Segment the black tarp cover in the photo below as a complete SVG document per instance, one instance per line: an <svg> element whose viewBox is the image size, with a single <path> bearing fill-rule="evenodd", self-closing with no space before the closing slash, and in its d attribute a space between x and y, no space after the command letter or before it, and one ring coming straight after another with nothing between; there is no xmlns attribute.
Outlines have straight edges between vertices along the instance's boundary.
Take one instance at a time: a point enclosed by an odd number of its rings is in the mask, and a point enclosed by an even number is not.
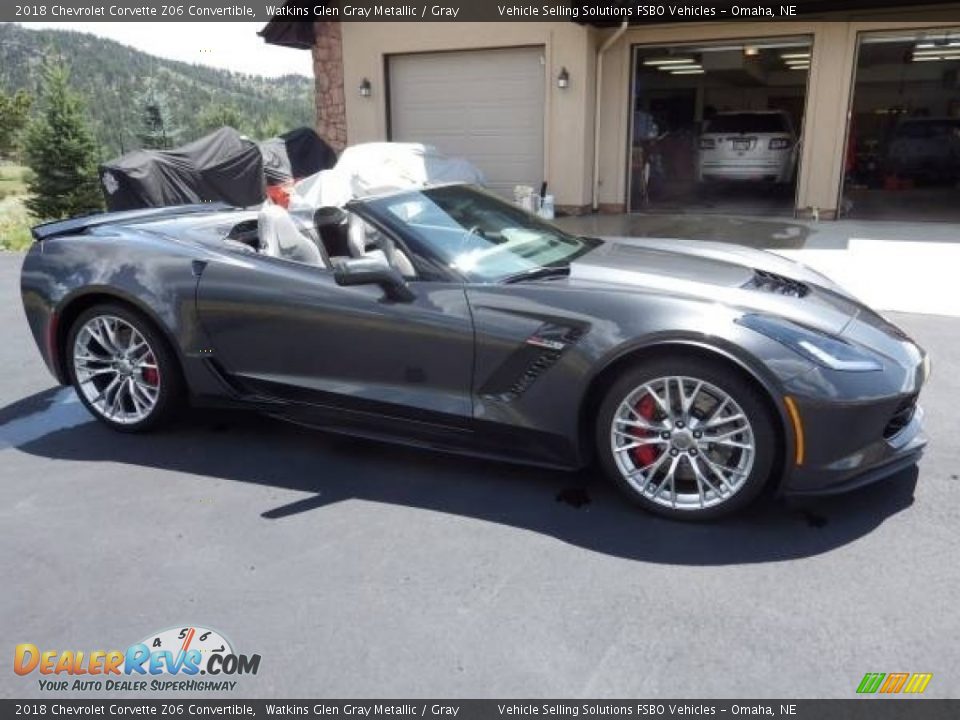
<svg viewBox="0 0 960 720"><path fill-rule="evenodd" d="M331 168L337 163L337 154L312 128L301 127L260 143L260 147L264 160L264 171L268 185L280 185L307 177L323 170Z"/></svg>
<svg viewBox="0 0 960 720"><path fill-rule="evenodd" d="M101 184L108 210L113 211L218 201L241 207L262 203L266 197L263 158L257 145L232 128L224 127L191 143L172 150L139 150L103 164L99 167Z"/></svg>

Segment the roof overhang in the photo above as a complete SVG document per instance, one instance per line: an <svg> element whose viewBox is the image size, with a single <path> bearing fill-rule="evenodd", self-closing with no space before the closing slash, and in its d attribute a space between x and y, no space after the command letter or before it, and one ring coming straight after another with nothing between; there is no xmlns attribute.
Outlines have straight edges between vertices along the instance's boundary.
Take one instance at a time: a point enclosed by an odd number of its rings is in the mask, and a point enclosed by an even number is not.
<svg viewBox="0 0 960 720"><path fill-rule="evenodd" d="M283 12L279 13L264 26L258 33L264 40L268 44L300 49L311 49L315 43L314 22L311 16L313 7L326 4L320 0L288 0L282 7Z"/></svg>

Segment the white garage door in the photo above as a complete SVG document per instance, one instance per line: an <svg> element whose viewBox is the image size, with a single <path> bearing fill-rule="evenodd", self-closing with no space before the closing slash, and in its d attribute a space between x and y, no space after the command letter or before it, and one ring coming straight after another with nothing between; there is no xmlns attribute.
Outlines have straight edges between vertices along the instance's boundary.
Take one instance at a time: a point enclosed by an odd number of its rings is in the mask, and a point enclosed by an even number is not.
<svg viewBox="0 0 960 720"><path fill-rule="evenodd" d="M391 140L396 141L419 142L434 145L447 154L467 158L483 171L491 188L512 198L514 185L523 184L539 188L543 177L544 73L543 48L513 48L511 49L434 53L392 56L389 61Z"/></svg>

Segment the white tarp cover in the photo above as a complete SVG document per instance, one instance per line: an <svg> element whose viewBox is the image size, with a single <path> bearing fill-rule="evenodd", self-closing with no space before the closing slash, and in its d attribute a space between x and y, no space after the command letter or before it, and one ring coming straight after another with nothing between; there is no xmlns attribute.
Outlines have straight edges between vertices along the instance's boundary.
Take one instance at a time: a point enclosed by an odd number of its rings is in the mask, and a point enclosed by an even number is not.
<svg viewBox="0 0 960 720"><path fill-rule="evenodd" d="M290 210L330 206L341 207L351 200L387 191L411 189L439 183L460 182L484 185L485 179L481 171L465 159L445 156L433 146L415 143L384 143L357 144L345 149L334 167L303 179L295 185L290 201Z"/></svg>

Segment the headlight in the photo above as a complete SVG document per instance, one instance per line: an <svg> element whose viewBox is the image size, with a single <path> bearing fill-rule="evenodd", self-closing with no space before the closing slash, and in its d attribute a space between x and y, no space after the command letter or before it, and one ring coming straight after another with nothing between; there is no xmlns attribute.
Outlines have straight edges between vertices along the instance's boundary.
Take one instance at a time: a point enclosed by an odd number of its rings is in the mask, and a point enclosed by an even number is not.
<svg viewBox="0 0 960 720"><path fill-rule="evenodd" d="M735 321L740 324L779 342L792 350L823 367L839 371L857 372L878 371L883 369L882 363L866 351L840 339L804 327L789 321L756 314L746 314Z"/></svg>

